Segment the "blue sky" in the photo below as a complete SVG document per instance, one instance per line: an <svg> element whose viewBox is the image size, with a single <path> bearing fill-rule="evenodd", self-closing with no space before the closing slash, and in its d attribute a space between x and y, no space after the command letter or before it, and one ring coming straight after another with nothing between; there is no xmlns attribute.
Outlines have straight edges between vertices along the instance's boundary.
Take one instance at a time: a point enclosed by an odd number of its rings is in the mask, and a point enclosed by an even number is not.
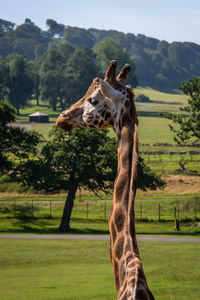
<svg viewBox="0 0 200 300"><path fill-rule="evenodd" d="M130 32L136 34L140 33L163 40L170 42L175 41L188 41L200 44L200 0L114 0L56 0L0 0L0 18L12 21L18 25L24 22L25 17L29 18L37 25L46 30L45 20L49 18L53 19L65 25L75 26L85 28L110 29L115 29L126 33Z"/></svg>

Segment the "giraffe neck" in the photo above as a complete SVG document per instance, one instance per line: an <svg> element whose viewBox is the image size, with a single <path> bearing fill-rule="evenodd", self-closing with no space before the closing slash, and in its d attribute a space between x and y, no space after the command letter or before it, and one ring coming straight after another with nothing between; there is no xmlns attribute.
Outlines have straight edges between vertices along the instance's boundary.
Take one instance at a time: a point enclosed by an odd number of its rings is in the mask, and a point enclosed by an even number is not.
<svg viewBox="0 0 200 300"><path fill-rule="evenodd" d="M118 169L114 187L114 193L112 209L109 221L109 226L111 241L110 248L111 262L113 267L117 292L118 296L118 300L154 299L149 290L147 285L140 258L135 232L134 199L135 201L137 175L138 153L137 124L137 118L136 113L132 113L132 118L128 118L127 114L124 120L122 117L122 128L118 136ZM142 292L142 298L138 297ZM134 105L132 109L135 109Z"/></svg>

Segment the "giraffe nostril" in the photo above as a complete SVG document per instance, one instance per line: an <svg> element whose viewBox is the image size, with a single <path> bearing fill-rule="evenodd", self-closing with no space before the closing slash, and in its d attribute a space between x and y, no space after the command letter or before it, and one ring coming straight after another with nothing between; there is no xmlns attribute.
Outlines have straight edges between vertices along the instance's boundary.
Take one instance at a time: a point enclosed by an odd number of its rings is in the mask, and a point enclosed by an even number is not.
<svg viewBox="0 0 200 300"><path fill-rule="evenodd" d="M56 125L64 130L68 131L72 129L72 125L70 125L67 121L65 117L60 116L57 118Z"/></svg>

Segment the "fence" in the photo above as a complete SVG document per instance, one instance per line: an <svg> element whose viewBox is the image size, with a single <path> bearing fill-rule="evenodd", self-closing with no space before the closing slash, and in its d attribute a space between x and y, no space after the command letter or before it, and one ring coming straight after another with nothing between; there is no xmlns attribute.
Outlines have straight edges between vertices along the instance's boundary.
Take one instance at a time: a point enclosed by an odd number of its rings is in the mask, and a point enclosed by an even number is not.
<svg viewBox="0 0 200 300"><path fill-rule="evenodd" d="M145 160L150 163L151 162L177 162L181 160L182 159L186 160L189 162L199 162L200 160L200 152L195 151L179 152L164 152L154 151L150 152L146 151L141 151L140 153Z"/></svg>
<svg viewBox="0 0 200 300"><path fill-rule="evenodd" d="M176 203L172 201L151 201L146 201L136 201L135 206L135 214L136 220L143 221L172 221L176 218L181 221L192 220L200 220L200 201L192 201ZM0 202L0 219L5 218L53 218L61 218L64 205L64 201L32 201L10 201L8 202L4 201ZM111 201L106 200L104 201L84 201L86 202L76 201L74 207L72 214L72 219L96 220L107 221L111 205Z"/></svg>

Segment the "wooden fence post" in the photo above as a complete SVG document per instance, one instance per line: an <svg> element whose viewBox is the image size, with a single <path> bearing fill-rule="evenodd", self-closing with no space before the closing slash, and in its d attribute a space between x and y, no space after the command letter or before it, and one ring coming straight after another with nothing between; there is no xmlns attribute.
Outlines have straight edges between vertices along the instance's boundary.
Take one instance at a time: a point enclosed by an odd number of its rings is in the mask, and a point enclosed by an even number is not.
<svg viewBox="0 0 200 300"><path fill-rule="evenodd" d="M32 215L32 219L34 216L34 209L33 198L32 201L31 209Z"/></svg>
<svg viewBox="0 0 200 300"><path fill-rule="evenodd" d="M87 200L87 218L88 220L89 210L89 204Z"/></svg>
<svg viewBox="0 0 200 300"><path fill-rule="evenodd" d="M194 208L194 212L195 220L197 220L197 206L195 202Z"/></svg>
<svg viewBox="0 0 200 300"><path fill-rule="evenodd" d="M175 231L180 231L179 222L179 221L176 217L176 206L174 209L174 217L175 229L174 227Z"/></svg>
<svg viewBox="0 0 200 300"><path fill-rule="evenodd" d="M52 201L50 199L50 218L52 218Z"/></svg>
<svg viewBox="0 0 200 300"><path fill-rule="evenodd" d="M16 199L14 202L14 216L16 213Z"/></svg>
<svg viewBox="0 0 200 300"><path fill-rule="evenodd" d="M158 210L158 219L160 223L161 220L161 207L159 203Z"/></svg>

